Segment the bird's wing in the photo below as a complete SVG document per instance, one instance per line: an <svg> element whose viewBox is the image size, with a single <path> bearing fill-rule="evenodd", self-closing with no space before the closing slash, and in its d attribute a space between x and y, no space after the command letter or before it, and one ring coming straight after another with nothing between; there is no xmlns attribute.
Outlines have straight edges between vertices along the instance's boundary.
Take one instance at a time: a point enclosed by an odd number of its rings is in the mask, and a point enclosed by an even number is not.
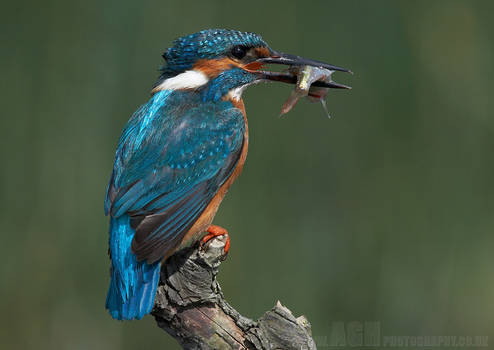
<svg viewBox="0 0 494 350"><path fill-rule="evenodd" d="M205 104L182 110L165 106L176 106L176 103L166 103L163 107L155 108L156 102L152 101L137 111L123 132L117 151L114 169L110 182L105 203L106 213L114 217L118 217L126 213L131 216L131 224L136 230L132 247L139 260L146 260L151 263L162 259L168 251L176 246L202 213L220 187L230 175L238 161L241 152L245 127L242 112L227 102Z"/></svg>

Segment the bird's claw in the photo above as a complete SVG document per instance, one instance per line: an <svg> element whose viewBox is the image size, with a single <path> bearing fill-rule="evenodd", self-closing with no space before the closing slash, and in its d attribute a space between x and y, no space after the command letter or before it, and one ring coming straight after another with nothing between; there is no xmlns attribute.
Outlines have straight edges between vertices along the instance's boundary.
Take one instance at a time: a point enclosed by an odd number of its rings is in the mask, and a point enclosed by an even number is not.
<svg viewBox="0 0 494 350"><path fill-rule="evenodd" d="M225 257L228 253L230 246L230 241L229 236L227 230L219 226L214 225L210 225L206 232L208 232L200 241L200 246L203 250L208 241L218 236L222 236L222 235L226 236L226 239L224 247L224 255Z"/></svg>

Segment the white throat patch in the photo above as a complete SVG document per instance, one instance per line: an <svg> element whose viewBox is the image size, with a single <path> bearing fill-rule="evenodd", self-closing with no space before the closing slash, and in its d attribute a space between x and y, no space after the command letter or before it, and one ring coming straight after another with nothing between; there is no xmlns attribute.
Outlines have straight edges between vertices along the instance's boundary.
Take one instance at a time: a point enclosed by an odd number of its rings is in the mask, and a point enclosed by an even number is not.
<svg viewBox="0 0 494 350"><path fill-rule="evenodd" d="M247 84L230 90L227 95L228 99L232 99L233 100L238 101L242 98L242 94L245 89L248 85Z"/></svg>
<svg viewBox="0 0 494 350"><path fill-rule="evenodd" d="M189 70L170 78L165 80L153 89L153 92L164 90L194 89L202 86L208 83L209 79L205 74L200 71L196 70Z"/></svg>
<svg viewBox="0 0 494 350"><path fill-rule="evenodd" d="M242 95L246 88L251 85L257 84L262 81L261 80L258 80L251 82L238 87L232 89L228 92L227 96L228 98L233 100L238 101L242 98Z"/></svg>

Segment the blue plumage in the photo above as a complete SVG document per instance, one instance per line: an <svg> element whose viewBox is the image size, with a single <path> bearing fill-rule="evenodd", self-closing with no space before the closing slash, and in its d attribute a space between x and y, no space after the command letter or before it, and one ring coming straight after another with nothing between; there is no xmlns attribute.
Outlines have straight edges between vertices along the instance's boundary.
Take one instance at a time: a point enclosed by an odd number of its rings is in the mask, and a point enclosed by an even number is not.
<svg viewBox="0 0 494 350"><path fill-rule="evenodd" d="M203 102L212 101L219 101L222 97L228 93L232 86L246 86L254 82L257 77L250 73L242 69L238 68L235 68L228 70L221 73L210 82L201 92Z"/></svg>
<svg viewBox="0 0 494 350"><path fill-rule="evenodd" d="M140 319L151 311L154 304L154 298L160 275L160 261L150 265L138 262L135 255L130 251L131 244L135 231L131 228L129 215L125 214L117 218L112 218L110 224L110 249L112 257L111 278L110 285L106 301L106 307L110 312L113 318L121 320Z"/></svg>
<svg viewBox="0 0 494 350"><path fill-rule="evenodd" d="M160 263L168 250L175 248L231 173L237 161L242 144L245 126L242 112L227 101L204 101L200 93L168 90L155 93L148 103L140 108L129 121L122 134L116 153L115 163L105 202L105 212L111 216L110 235L110 252L112 260L111 280L106 305L113 317L119 319L140 318L151 311L159 279Z"/></svg>

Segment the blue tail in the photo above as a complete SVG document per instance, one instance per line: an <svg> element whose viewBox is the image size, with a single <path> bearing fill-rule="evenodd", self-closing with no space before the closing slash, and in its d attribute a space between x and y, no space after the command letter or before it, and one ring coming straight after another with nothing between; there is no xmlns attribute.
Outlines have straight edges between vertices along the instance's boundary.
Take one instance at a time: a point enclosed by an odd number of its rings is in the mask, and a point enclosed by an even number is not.
<svg viewBox="0 0 494 350"><path fill-rule="evenodd" d="M160 262L149 265L144 262L138 262L131 250L131 244L135 231L131 228L128 215L125 214L117 218L111 218L110 227L110 250L112 263L111 266L111 279L106 301L106 307L109 311L112 317L119 320L141 319L145 315L150 313L154 305L154 301L157 287L160 275Z"/></svg>

